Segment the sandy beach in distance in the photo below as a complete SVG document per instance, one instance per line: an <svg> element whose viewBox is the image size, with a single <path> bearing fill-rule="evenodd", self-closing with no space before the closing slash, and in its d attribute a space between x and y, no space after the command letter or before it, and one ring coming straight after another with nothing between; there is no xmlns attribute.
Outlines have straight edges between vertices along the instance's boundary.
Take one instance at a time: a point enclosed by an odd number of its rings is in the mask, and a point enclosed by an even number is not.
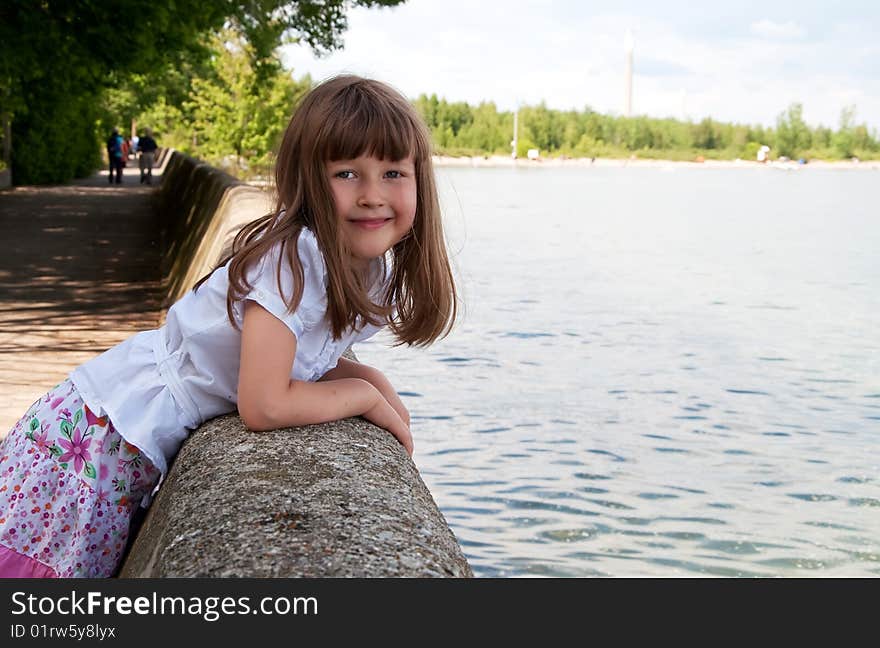
<svg viewBox="0 0 880 648"><path fill-rule="evenodd" d="M550 167L644 167L667 168L671 167L702 168L770 168L790 170L811 169L836 169L875 170L880 169L880 161L827 161L815 160L802 165L795 161L773 161L766 163L741 159L729 160L679 161L654 159L574 158L557 157L541 158L534 160L523 158L514 159L509 156L495 155L483 157L467 157L433 156L434 164L439 167L518 167L527 168Z"/></svg>

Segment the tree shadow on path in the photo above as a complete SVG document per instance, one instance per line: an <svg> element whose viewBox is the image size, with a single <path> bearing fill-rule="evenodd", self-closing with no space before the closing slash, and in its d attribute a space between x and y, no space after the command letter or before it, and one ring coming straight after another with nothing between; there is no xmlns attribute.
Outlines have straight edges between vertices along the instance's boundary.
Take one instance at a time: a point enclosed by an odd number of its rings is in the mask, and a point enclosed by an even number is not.
<svg viewBox="0 0 880 648"><path fill-rule="evenodd" d="M154 328L160 324L162 301L159 222L153 208L153 187L128 184L109 186L105 176L98 175L69 186L21 187L0 192L0 220L5 242L0 258L0 402L5 406L0 414L0 423L10 423L8 408L32 401L63 378L72 368L138 331Z"/></svg>

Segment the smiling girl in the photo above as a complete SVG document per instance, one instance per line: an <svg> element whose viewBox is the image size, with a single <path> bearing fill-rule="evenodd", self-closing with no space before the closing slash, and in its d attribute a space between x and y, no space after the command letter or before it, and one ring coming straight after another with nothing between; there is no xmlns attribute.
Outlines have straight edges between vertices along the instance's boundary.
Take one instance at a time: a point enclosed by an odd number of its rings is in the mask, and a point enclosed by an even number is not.
<svg viewBox="0 0 880 648"><path fill-rule="evenodd" d="M277 205L273 212L245 226L235 239L231 254L168 311L165 326L136 335L81 366L30 408L0 445L0 577L105 577L114 574L126 544L131 518L137 504L148 505L187 434L208 419L237 410L246 427L256 431L319 423L360 415L391 433L410 456L414 452L408 412L390 383L380 370L342 357L343 351L388 326L399 344L425 346L448 334L455 320L457 297L446 250L426 128L406 98L381 82L342 75L323 82L306 95L287 127L276 162Z"/></svg>

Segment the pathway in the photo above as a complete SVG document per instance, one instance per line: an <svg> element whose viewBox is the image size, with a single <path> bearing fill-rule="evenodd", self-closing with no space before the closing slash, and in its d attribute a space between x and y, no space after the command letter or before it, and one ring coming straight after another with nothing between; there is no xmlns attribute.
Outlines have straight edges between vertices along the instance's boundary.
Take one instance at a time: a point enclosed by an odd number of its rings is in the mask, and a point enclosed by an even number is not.
<svg viewBox="0 0 880 648"><path fill-rule="evenodd" d="M161 300L159 232L151 196L162 178L154 173L153 186L139 185L138 170L129 163L121 185L108 185L107 170L67 186L19 187L0 192L0 226L4 243L0 259L0 437L4 436L32 403L64 378L77 365L139 331L156 327L160 322Z"/></svg>

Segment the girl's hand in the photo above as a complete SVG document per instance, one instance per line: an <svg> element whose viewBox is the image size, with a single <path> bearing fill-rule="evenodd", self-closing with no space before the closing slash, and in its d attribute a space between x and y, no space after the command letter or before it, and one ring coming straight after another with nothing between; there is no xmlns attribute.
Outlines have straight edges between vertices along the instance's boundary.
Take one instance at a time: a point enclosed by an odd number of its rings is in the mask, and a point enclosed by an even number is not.
<svg viewBox="0 0 880 648"><path fill-rule="evenodd" d="M398 439L410 457L413 455L413 442L410 430L409 425L404 422L395 410L381 394L379 394L375 405L363 414L364 418L378 426L385 429Z"/></svg>
<svg viewBox="0 0 880 648"><path fill-rule="evenodd" d="M385 375L379 369L345 358L340 358L336 367L325 374L320 380L333 380L343 378L359 378L365 380L374 386L398 415L408 429L410 425L410 414L392 385Z"/></svg>
<svg viewBox="0 0 880 648"><path fill-rule="evenodd" d="M410 414L392 385L385 375L379 370L373 367L363 366L366 371L364 378L376 387L388 403L398 415L408 429L410 426Z"/></svg>

